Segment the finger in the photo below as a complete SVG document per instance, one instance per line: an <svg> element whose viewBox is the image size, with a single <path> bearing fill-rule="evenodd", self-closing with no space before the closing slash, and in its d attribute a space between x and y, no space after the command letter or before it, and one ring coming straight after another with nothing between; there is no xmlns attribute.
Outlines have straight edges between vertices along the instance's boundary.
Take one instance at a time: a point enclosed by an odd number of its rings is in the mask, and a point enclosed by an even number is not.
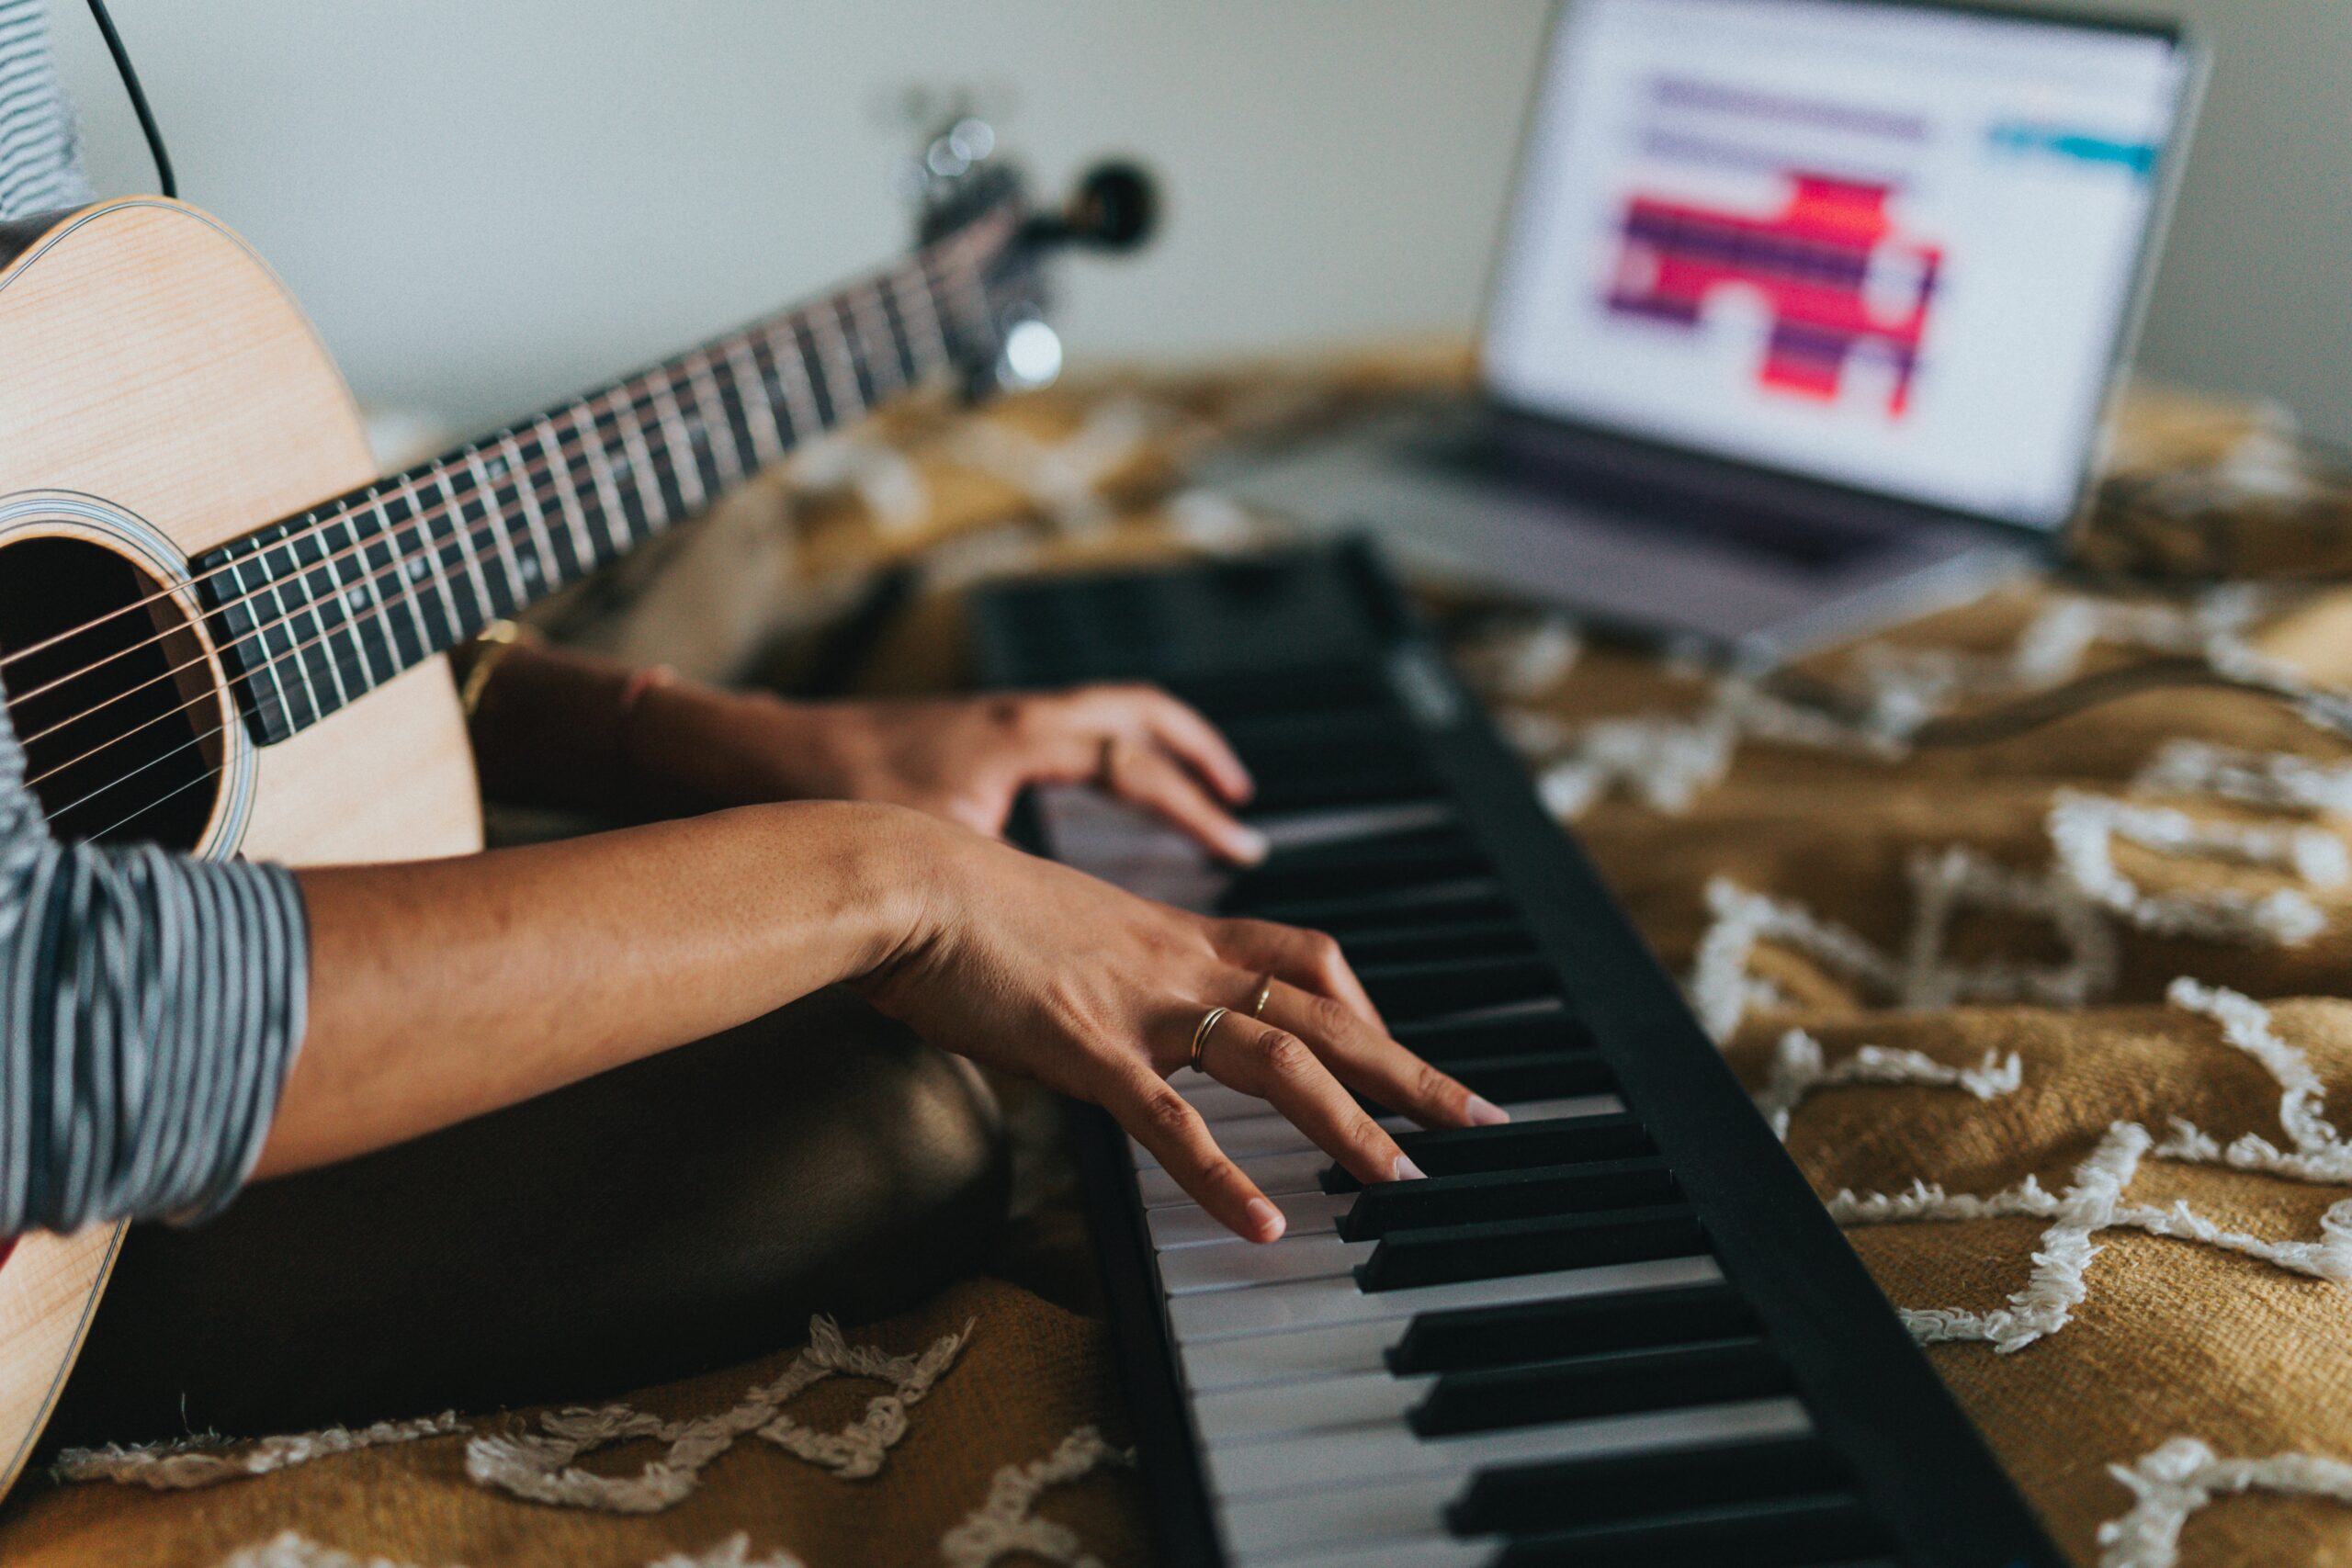
<svg viewBox="0 0 2352 1568"><path fill-rule="evenodd" d="M1385 1030L1382 1017L1335 940L1325 933L1245 918L1217 920L1212 939L1227 961L1341 1003L1374 1027Z"/></svg>
<svg viewBox="0 0 2352 1568"><path fill-rule="evenodd" d="M1506 1112L1416 1055L1340 1003L1277 981L1260 1017L1269 1023L1308 1040L1329 1069L1343 1085L1425 1126L1446 1127L1500 1124L1510 1120Z"/></svg>
<svg viewBox="0 0 2352 1568"><path fill-rule="evenodd" d="M1118 797L1154 811L1225 860L1239 864L1253 864L1264 859L1268 848L1263 835L1236 819L1212 797L1194 776L1160 753L1133 745L1115 749L1103 787Z"/></svg>
<svg viewBox="0 0 2352 1568"><path fill-rule="evenodd" d="M1279 1239L1287 1224L1280 1211L1219 1147L1198 1112L1165 1081L1148 1072L1123 1076L1102 1101L1125 1130L1152 1153L1163 1168L1191 1197L1242 1239L1263 1243Z"/></svg>
<svg viewBox="0 0 2352 1568"><path fill-rule="evenodd" d="M1209 781L1228 803L1240 804L1254 793L1254 781L1227 739L1208 719L1188 705L1155 687L1143 691L1140 702L1142 716L1158 742Z"/></svg>
<svg viewBox="0 0 2352 1568"><path fill-rule="evenodd" d="M1249 798L1254 785L1243 763L1219 731L1195 710L1155 686L1112 684L1083 687L1070 694L1071 711L1080 727L1128 736L1161 748L1195 771L1228 803L1238 804Z"/></svg>
<svg viewBox="0 0 2352 1568"><path fill-rule="evenodd" d="M1421 1174L1388 1133L1371 1119L1300 1036L1239 1014L1228 1014L1203 1044L1202 1065L1218 1081L1264 1099L1358 1179L1370 1183L1419 1178Z"/></svg>

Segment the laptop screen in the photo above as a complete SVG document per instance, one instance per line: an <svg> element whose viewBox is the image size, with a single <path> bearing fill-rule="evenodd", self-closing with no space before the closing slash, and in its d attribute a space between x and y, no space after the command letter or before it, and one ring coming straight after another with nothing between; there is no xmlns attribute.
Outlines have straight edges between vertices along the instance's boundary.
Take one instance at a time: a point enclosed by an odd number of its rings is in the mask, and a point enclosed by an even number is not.
<svg viewBox="0 0 2352 1568"><path fill-rule="evenodd" d="M1482 344L1487 389L1505 404L1978 515L2053 529L2074 512L2165 179L2164 164L2192 65L2178 41L2155 32L1851 0L1572 0L1555 30Z"/></svg>

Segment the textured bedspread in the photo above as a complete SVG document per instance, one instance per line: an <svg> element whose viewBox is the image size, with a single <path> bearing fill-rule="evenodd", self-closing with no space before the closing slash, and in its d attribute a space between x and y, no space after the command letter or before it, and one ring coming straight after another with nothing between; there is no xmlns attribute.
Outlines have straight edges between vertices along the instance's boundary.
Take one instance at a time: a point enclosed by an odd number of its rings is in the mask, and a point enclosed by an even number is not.
<svg viewBox="0 0 2352 1568"><path fill-rule="evenodd" d="M1556 616L1440 594L1435 602L1557 810L1578 829L1942 1373L2074 1558L2123 1568L2352 1562L2352 593L2328 581L2352 564L2346 513L2275 420L2143 397L2120 431L2106 510L2082 557L2100 575L2027 584L1762 682L1589 641ZM802 1563L1142 1562L1147 1555L1086 1256L1045 1107L1026 1102L1019 1240L998 1269L896 1321L861 1325L777 1324L775 1356L592 1412L453 1413L383 1429L77 1460L65 1476L29 1480L0 1513L0 1562L40 1568L139 1562L255 1568ZM873 690L937 689L957 680L956 591L978 575L1050 563L1248 547L1270 530L1181 479L1185 457L1225 436L1443 379L1445 368L1391 363L1375 372L1099 382L973 417L922 407L809 455L550 614L564 634L703 673L803 671L824 660L821 634L881 564L914 562L910 603L864 677ZM2118 697L2097 676L2159 659L2166 683Z"/></svg>

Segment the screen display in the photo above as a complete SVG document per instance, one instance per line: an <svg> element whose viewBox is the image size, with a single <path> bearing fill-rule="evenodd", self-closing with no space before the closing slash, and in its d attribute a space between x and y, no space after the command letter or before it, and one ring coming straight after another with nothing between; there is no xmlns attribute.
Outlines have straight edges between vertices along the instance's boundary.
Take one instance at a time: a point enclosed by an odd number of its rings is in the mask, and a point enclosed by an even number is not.
<svg viewBox="0 0 2352 1568"><path fill-rule="evenodd" d="M1972 513L2053 528L2071 515L2100 417L2119 333L2132 306L2139 255L2163 191L2163 163L2189 65L2177 43L2152 34L1838 0L1579 0L1556 28L1482 347L1487 389L1505 403Z"/></svg>

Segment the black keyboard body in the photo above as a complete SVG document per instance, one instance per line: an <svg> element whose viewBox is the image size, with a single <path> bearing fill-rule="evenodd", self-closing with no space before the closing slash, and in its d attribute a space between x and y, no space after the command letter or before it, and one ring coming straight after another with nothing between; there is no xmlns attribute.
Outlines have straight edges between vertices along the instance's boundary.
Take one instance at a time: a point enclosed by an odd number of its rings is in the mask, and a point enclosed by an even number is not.
<svg viewBox="0 0 2352 1568"><path fill-rule="evenodd" d="M1433 1179L1361 1191L1332 1168L1283 1202L1335 1214L1332 1236L1297 1241L1356 1261L1258 1291L1270 1309L1297 1302L1309 1339L1229 1327L1252 1289L1187 1294L1187 1280L1258 1261L1231 1251L1169 1250L1173 1198L1106 1114L1074 1106L1072 1123L1160 1546L1169 1564L1710 1564L2054 1568L2063 1562L1577 845L1542 808L1523 773L1368 546L1353 543L1249 560L1002 584L975 595L975 634L983 680L1003 688L1136 678L1167 685L1226 728L1261 786L1249 814L1261 821L1419 801L1450 812L1447 823L1277 853L1215 895L1212 907L1330 929L1404 1040L1498 1101L1535 1107L1504 1128L1402 1136ZM1250 1357L1299 1359L1344 1339L1354 1359L1331 1373L1231 1371ZM1695 1408L1772 1414L1762 1426L1683 1430L1657 1413ZM1056 853L1043 813L1030 810L1023 836ZM1343 1401L1371 1400L1359 1427Z"/></svg>

